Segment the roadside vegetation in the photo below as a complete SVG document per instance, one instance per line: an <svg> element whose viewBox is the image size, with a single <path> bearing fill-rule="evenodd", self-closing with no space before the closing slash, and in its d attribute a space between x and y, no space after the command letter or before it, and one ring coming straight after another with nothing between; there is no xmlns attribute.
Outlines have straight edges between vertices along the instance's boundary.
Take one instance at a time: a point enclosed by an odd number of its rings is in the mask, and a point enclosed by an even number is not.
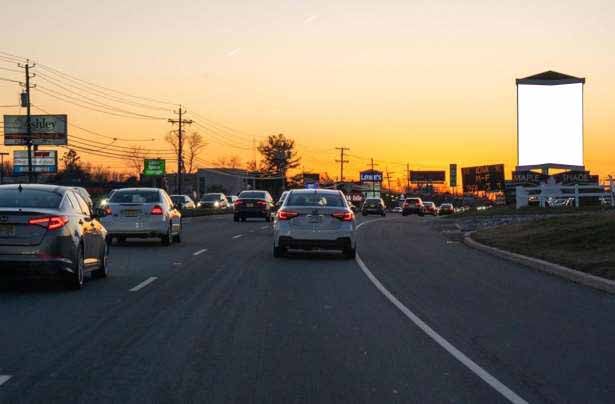
<svg viewBox="0 0 615 404"><path fill-rule="evenodd" d="M498 248L560 264L577 270L610 279L615 279L615 211L606 212L580 213L577 210L576 215L565 215L521 223L504 225L480 230L471 236L477 241Z"/></svg>

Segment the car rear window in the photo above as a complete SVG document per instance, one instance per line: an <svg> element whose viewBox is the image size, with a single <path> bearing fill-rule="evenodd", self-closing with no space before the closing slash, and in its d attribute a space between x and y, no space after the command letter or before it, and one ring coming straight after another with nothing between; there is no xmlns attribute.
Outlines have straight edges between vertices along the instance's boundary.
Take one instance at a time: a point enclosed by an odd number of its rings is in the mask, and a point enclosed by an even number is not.
<svg viewBox="0 0 615 404"><path fill-rule="evenodd" d="M23 189L20 191L17 189L3 189L0 193L0 208L36 208L53 209L59 207L63 197L61 194L49 191L28 189Z"/></svg>
<svg viewBox="0 0 615 404"><path fill-rule="evenodd" d="M246 192L242 192L239 196L239 198L246 199L266 199L266 193L264 192L250 191Z"/></svg>
<svg viewBox="0 0 615 404"><path fill-rule="evenodd" d="M344 200L340 194L326 193L308 193L303 192L299 193L290 193L286 204L289 206L303 206L326 207L345 207Z"/></svg>
<svg viewBox="0 0 615 404"><path fill-rule="evenodd" d="M217 201L221 199L221 195L219 194L206 194L201 197L201 201Z"/></svg>
<svg viewBox="0 0 615 404"><path fill-rule="evenodd" d="M160 195L158 191L148 190L139 190L123 191L119 190L111 198L109 203L153 203L160 202Z"/></svg>
<svg viewBox="0 0 615 404"><path fill-rule="evenodd" d="M406 199L406 203L410 204L414 204L415 205L420 203L420 200L415 198L410 198L412 199Z"/></svg>

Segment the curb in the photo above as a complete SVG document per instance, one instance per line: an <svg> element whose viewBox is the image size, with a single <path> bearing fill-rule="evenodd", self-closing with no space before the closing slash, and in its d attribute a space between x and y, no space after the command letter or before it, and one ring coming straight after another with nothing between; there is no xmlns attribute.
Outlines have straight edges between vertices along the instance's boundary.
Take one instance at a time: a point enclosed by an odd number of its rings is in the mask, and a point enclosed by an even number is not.
<svg viewBox="0 0 615 404"><path fill-rule="evenodd" d="M472 231L464 234L463 243L470 247L529 267L544 272L599 290L615 295L615 281L609 280L585 273L560 265L539 259L503 250L483 244L471 238Z"/></svg>

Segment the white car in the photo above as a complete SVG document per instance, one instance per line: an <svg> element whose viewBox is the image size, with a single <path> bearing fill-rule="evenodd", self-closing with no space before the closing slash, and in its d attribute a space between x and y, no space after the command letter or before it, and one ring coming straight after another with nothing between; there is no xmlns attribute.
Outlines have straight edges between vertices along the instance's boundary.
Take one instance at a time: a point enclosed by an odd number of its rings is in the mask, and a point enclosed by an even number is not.
<svg viewBox="0 0 615 404"><path fill-rule="evenodd" d="M291 190L278 211L274 223L274 240L273 253L274 257L281 257L290 249L310 250L314 249L341 250L346 257L352 260L356 255L356 227L355 216L341 191L320 189L315 190L307 189Z"/></svg>
<svg viewBox="0 0 615 404"><path fill-rule="evenodd" d="M144 238L152 237L161 238L163 244L168 245L173 242L181 242L181 213L174 206L170 197L164 190L156 188L128 188L117 190L109 200L101 216L101 221L107 230L110 237L116 238L121 243L129 237Z"/></svg>

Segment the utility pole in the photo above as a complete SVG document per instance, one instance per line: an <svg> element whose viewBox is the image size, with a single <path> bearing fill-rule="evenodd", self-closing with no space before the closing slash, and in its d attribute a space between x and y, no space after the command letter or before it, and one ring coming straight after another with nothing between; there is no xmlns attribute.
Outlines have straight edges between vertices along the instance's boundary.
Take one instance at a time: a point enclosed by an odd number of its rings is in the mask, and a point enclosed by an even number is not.
<svg viewBox="0 0 615 404"><path fill-rule="evenodd" d="M372 184L372 197L375 197L375 181L374 166L378 164L374 164L374 160L375 159L371 158L371 166Z"/></svg>
<svg viewBox="0 0 615 404"><path fill-rule="evenodd" d="M388 168L386 168L386 176L388 187L389 195L391 192L391 186L390 179L392 174L394 174L394 172L390 172L389 173Z"/></svg>
<svg viewBox="0 0 615 404"><path fill-rule="evenodd" d="M407 163L406 166L406 174L407 182L406 193L408 193L410 189L410 176L409 163Z"/></svg>
<svg viewBox="0 0 615 404"><path fill-rule="evenodd" d="M4 156L8 156L10 154L6 152L0 152L0 185L3 184L4 170Z"/></svg>
<svg viewBox="0 0 615 404"><path fill-rule="evenodd" d="M32 151L32 136L31 113L30 90L31 88L30 83L30 79L34 77L34 75L30 76L30 68L35 67L35 63L31 65L29 60L26 60L25 66L19 63L18 66L25 69L25 105L27 113L26 121L27 129L27 139L28 163L28 182L32 184L33 180ZM22 108L24 103L22 100Z"/></svg>
<svg viewBox="0 0 615 404"><path fill-rule="evenodd" d="M344 182L343 168L345 163L349 163L349 160L345 160L344 157L344 152L350 150L349 148L345 147L341 146L343 147L335 147L337 148L335 149L340 151L340 159L338 160L334 160L339 163L340 163L340 182Z"/></svg>
<svg viewBox="0 0 615 404"><path fill-rule="evenodd" d="M182 191L182 172L184 168L183 153L183 125L188 124L192 124L193 121L191 120L182 119L182 115L188 112L182 108L180 103L178 111L174 111L178 116L177 120L172 119L168 119L168 122L172 124L178 124L178 160L176 184L176 193L181 195Z"/></svg>

